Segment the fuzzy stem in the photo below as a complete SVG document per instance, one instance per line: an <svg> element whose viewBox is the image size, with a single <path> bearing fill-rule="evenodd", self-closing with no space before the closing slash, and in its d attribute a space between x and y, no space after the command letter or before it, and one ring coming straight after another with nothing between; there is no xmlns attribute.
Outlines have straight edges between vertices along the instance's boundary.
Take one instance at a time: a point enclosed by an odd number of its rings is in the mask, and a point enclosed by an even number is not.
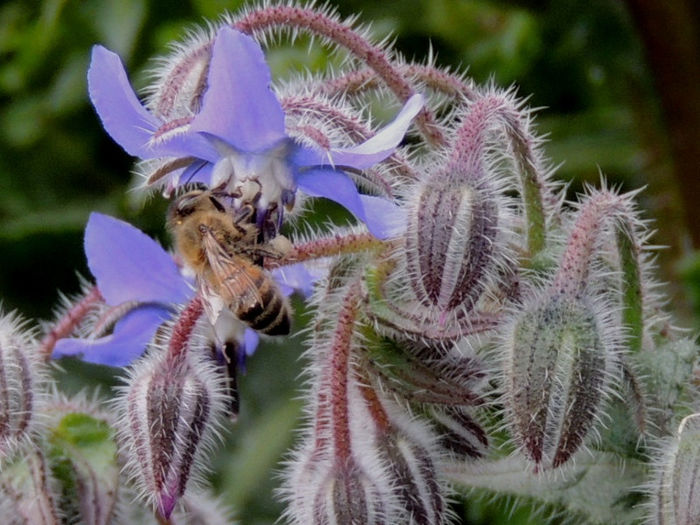
<svg viewBox="0 0 700 525"><path fill-rule="evenodd" d="M536 151L537 141L530 130L528 121L523 116L523 112L508 94L495 93L482 96L471 105L460 126L448 166L448 171L467 174L472 177L483 176L483 165L490 133L496 124L500 126L509 142L513 162L519 179L527 224L527 244L528 254L530 259L546 247L546 215L544 201L545 183L538 155Z"/></svg>
<svg viewBox="0 0 700 525"><path fill-rule="evenodd" d="M627 196L621 196L609 191L604 190L592 194L582 206L572 230L557 273L551 285L551 290L556 293L578 296L583 293L588 283L590 264L595 252L595 245L599 236L612 219L615 223L615 238L620 260L622 278L623 304L625 308L624 321L631 324L628 328L633 332L634 344L641 344L643 321L641 283L641 272L639 264L639 251L635 236L635 230L630 218L634 213Z"/></svg>
<svg viewBox="0 0 700 525"><path fill-rule="evenodd" d="M385 434L389 432L391 425L389 418L375 390L367 384L364 383L359 386L360 391L365 399L368 410L380 434Z"/></svg>
<svg viewBox="0 0 700 525"><path fill-rule="evenodd" d="M85 296L68 310L48 332L42 340L39 346L39 353L45 360L49 360L53 350L57 341L70 335L73 331L80 323L95 303L103 300L101 293L97 287L93 286Z"/></svg>
<svg viewBox="0 0 700 525"><path fill-rule="evenodd" d="M472 82L466 82L458 76L429 65L413 64L401 64L396 67L401 73L404 78L411 77L424 84L429 88L456 99L466 98L471 100L477 97L475 90ZM365 69L358 71L354 71L323 82L319 84L319 92L332 96L340 94L359 94L363 92L380 89L379 82L374 71L370 69Z"/></svg>
<svg viewBox="0 0 700 525"><path fill-rule="evenodd" d="M173 361L181 361L184 357L188 348L192 334L197 322L205 311L201 297L198 295L192 299L182 311L176 321L173 327L168 346L168 358Z"/></svg>
<svg viewBox="0 0 700 525"><path fill-rule="evenodd" d="M330 388L331 422L335 459L342 465L347 465L351 455L348 397L348 386L350 363L351 345L360 302L360 281L356 281L349 286L339 311L337 325L332 338L330 361Z"/></svg>
<svg viewBox="0 0 700 525"><path fill-rule="evenodd" d="M272 269L297 263L332 256L376 250L386 246L386 242L381 241L369 233L353 233L344 235L335 235L331 237L322 238L295 245L290 253L279 259L265 259L265 269Z"/></svg>
<svg viewBox="0 0 700 525"><path fill-rule="evenodd" d="M358 33L346 25L321 12L301 7L285 5L261 7L252 11L233 24L234 28L247 33L264 30L274 26L306 30L329 39L333 43L345 48L365 62L383 79L389 88L402 102L406 102L414 93L413 89L398 70L390 63L387 52L379 47L373 45ZM423 109L416 118L417 125L428 142L434 145L445 145L445 138L436 123L434 115L427 108Z"/></svg>

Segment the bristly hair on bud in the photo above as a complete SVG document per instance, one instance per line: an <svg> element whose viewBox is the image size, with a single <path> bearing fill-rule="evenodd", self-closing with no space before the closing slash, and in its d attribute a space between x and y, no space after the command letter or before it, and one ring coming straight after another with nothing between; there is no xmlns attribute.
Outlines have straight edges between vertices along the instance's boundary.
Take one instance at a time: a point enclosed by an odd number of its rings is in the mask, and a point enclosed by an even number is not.
<svg viewBox="0 0 700 525"><path fill-rule="evenodd" d="M656 463L656 473L654 481L647 486L650 497L649 513L647 523L657 525L691 525L700 523L700 483L697 475L700 470L700 414L693 414L683 419L679 426L676 436L665 441L659 448L659 453Z"/></svg>
<svg viewBox="0 0 700 525"><path fill-rule="evenodd" d="M557 468L568 460L580 447L603 413L603 401L607 398L620 375L625 328L620 321L618 301L611 297L609 290L601 290L599 280L605 277L595 262L602 252L600 248L611 235L610 226L621 220L625 220L630 209L630 198L606 191L592 193L580 206L558 269L547 290L534 294L513 308L511 321L503 332L503 345L506 352L504 366L504 389L507 420L522 451L540 469Z"/></svg>
<svg viewBox="0 0 700 525"><path fill-rule="evenodd" d="M30 437L37 422L37 412L44 396L48 393L46 366L38 354L38 346L33 331L28 328L26 323L15 313L4 314L0 309L0 462L15 451L19 445Z"/></svg>
<svg viewBox="0 0 700 525"><path fill-rule="evenodd" d="M203 470L203 455L211 447L226 409L224 376L215 367L208 355L209 347L205 338L199 333L197 325L203 311L201 300L195 298L182 311L176 321L168 326L164 340L168 342L168 348L153 346L147 356L132 366L128 379L115 404L125 424L120 430L119 440L127 471L138 486L143 497L154 504L161 516L168 518L184 493L189 480Z"/></svg>
<svg viewBox="0 0 700 525"><path fill-rule="evenodd" d="M514 204L506 195L506 189L515 187L511 178L499 168L499 160L490 152L489 143L493 140L494 100L502 102L501 98L485 96L476 100L465 109L452 148L443 160L413 188L409 201L405 251L407 279L426 317L444 326L448 318L471 312L484 292L500 280L513 263L509 247L512 240Z"/></svg>
<svg viewBox="0 0 700 525"><path fill-rule="evenodd" d="M43 524L57 525L63 522L63 516L59 509L57 502L60 496L60 487L51 474L51 470L44 452L39 448L30 446L25 449L22 456L17 455L0 470L0 511L3 517L3 523L10 525Z"/></svg>
<svg viewBox="0 0 700 525"><path fill-rule="evenodd" d="M596 421L600 419L603 401L609 394L619 338L611 328L610 318L604 320L605 309L591 301L563 296L545 296L537 302L526 303L513 322L504 332L503 340L506 351L504 369L506 418L522 451L536 466L536 470L557 468L568 460L580 447Z"/></svg>

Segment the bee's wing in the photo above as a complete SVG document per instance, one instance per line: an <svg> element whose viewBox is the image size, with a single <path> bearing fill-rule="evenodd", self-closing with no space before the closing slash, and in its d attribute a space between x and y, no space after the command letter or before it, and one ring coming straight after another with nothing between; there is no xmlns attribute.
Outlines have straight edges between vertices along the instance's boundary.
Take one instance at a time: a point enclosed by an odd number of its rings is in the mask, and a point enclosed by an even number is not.
<svg viewBox="0 0 700 525"><path fill-rule="evenodd" d="M240 264L224 249L209 230L204 233L202 246L212 271L221 285L220 295L228 303L247 297L254 303L262 304L262 299L258 291L258 287L251 277L246 273L244 265Z"/></svg>
<svg viewBox="0 0 700 525"><path fill-rule="evenodd" d="M198 285L203 300L205 312L212 325L215 325L221 312L228 306L219 293L218 293L207 283L205 279L198 278Z"/></svg>

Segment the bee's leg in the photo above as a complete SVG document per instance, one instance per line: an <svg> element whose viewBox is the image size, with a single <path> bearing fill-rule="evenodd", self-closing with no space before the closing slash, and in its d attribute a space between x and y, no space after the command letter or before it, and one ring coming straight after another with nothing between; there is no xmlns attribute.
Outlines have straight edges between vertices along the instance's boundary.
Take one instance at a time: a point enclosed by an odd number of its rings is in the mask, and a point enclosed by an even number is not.
<svg viewBox="0 0 700 525"><path fill-rule="evenodd" d="M293 249L292 243L283 235L277 235L268 242L263 244L253 245L246 249L247 253L254 257L265 257L275 259L280 259L283 257Z"/></svg>
<svg viewBox="0 0 700 525"><path fill-rule="evenodd" d="M234 217L233 221L236 226L240 228L240 223L250 223L256 211L255 207L252 204L248 203L241 206Z"/></svg>

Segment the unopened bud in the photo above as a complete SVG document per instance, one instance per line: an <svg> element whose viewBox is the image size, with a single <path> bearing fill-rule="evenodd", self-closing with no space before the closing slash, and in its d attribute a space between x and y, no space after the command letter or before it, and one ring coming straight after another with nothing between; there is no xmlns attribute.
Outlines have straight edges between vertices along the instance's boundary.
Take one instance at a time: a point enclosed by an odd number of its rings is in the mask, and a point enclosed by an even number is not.
<svg viewBox="0 0 700 525"><path fill-rule="evenodd" d="M0 312L0 459L12 453L18 444L28 437L34 422L37 397L43 393L43 388L40 384L43 376L41 372L42 363L38 360L36 345L31 334L26 330L22 321L15 314L2 315Z"/></svg>
<svg viewBox="0 0 700 525"><path fill-rule="evenodd" d="M606 393L614 334L606 334L603 325L593 306L584 299L562 295L555 295L531 306L525 306L506 334L505 344L507 351L505 370L506 402L513 431L526 456L542 468L556 468L566 461L577 451L599 415L601 402Z"/></svg>
<svg viewBox="0 0 700 525"><path fill-rule="evenodd" d="M114 433L105 414L98 410L96 401L89 401L83 397L68 399L59 396L47 404L46 411L48 438L44 445L55 484L61 487L57 492L57 505L65 522L105 525L113 522L117 515L118 499L121 495L120 484L120 466L117 461L117 447Z"/></svg>
<svg viewBox="0 0 700 525"><path fill-rule="evenodd" d="M434 313L442 314L462 307L471 309L483 291L493 272L499 270L493 259L499 249L499 204L493 191L483 180L457 180L440 173L418 189L419 195L411 207L406 237L406 257L410 283L419 301Z"/></svg>
<svg viewBox="0 0 700 525"><path fill-rule="evenodd" d="M199 112L202 96L207 86L207 77L211 54L211 43L201 36L195 36L180 44L175 52L162 60L161 66L157 72L156 86L149 100L149 107L153 113L164 121L174 120L188 117Z"/></svg>
<svg viewBox="0 0 700 525"><path fill-rule="evenodd" d="M2 511L3 522L12 525L24 525L28 524L45 525L56 525L62 523L57 503L59 496L56 483L51 479L51 472L43 453L39 448L25 450L20 458L19 454L5 465L0 472L0 511Z"/></svg>
<svg viewBox="0 0 700 525"><path fill-rule="evenodd" d="M695 414L685 418L680 424L677 437L670 444L659 467L653 495L655 506L651 522L661 525L694 525L700 522L700 486L698 475L700 468L700 414Z"/></svg>
<svg viewBox="0 0 700 525"><path fill-rule="evenodd" d="M361 467L351 460L348 465L342 466L336 465L328 474L319 487L314 499L313 525L346 524L361 524L370 523L379 525L392 522L387 520L386 496L383 492Z"/></svg>
<svg viewBox="0 0 700 525"><path fill-rule="evenodd" d="M388 472L392 480L392 484L399 497L399 505L407 514L405 518L406 522L418 525L432 525L442 523L445 507L445 503L433 460L429 451L417 442L410 440L400 433L393 432L383 437L379 444L381 453L388 466Z"/></svg>
<svg viewBox="0 0 700 525"><path fill-rule="evenodd" d="M225 405L220 375L212 368L212 364L205 359L193 357L190 352L182 359L174 359L166 353L136 364L129 383L120 401L127 423L122 433L128 465L141 489L156 505L160 514L167 518L172 512L179 498L183 495L192 470L198 466L197 462Z"/></svg>

